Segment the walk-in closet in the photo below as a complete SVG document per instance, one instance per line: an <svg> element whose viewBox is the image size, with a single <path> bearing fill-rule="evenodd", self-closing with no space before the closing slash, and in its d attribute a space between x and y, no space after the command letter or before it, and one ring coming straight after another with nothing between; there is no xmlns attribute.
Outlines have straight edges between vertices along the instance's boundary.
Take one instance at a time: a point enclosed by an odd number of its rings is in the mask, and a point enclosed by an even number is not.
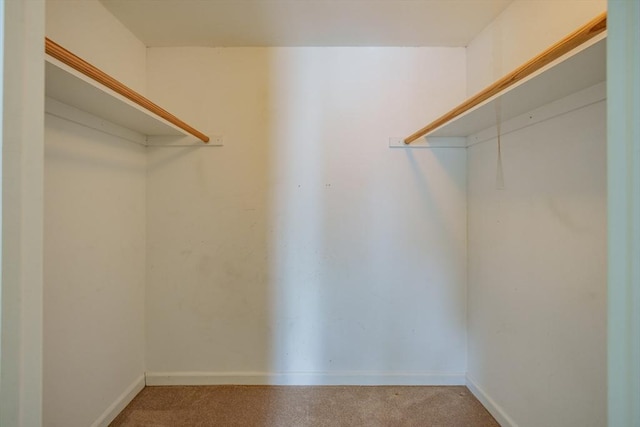
<svg viewBox="0 0 640 427"><path fill-rule="evenodd" d="M637 150L612 148L612 134L632 145L633 125L625 128L639 84L615 75L637 69L637 55L623 54L618 40L638 30L638 22L613 28L637 4L601 0L309 0L66 0L24 1L5 2L5 78L17 83L4 87L3 277L9 285L2 292L2 425L60 427L159 425L253 425L257 426L412 425L535 427L602 427L635 418L632 401L617 398L632 370L633 292L638 273L635 247L634 184Z"/></svg>

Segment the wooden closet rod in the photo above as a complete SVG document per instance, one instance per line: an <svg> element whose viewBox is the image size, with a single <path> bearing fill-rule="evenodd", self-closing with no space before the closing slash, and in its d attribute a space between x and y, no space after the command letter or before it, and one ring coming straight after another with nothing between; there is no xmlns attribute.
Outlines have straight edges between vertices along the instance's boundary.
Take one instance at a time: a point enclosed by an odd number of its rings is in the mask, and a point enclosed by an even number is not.
<svg viewBox="0 0 640 427"><path fill-rule="evenodd" d="M45 52L60 61L128 99L135 103L196 137L205 143L209 142L209 137L184 122L138 93L125 85L56 43L45 37Z"/></svg>
<svg viewBox="0 0 640 427"><path fill-rule="evenodd" d="M604 12L560 41L529 61L456 107L405 139L405 144L409 144L433 131L441 126L466 112L537 71L577 47L606 30L607 26L607 14Z"/></svg>

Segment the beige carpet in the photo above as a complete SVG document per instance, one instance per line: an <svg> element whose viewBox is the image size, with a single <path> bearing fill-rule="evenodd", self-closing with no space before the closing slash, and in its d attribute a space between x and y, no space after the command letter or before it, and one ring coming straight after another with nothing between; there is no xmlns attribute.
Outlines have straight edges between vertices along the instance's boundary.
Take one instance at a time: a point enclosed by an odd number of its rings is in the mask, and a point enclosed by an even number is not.
<svg viewBox="0 0 640 427"><path fill-rule="evenodd" d="M307 387L291 386L174 386L170 387L146 387L114 421L111 426L177 427L182 426L231 426L256 427L287 426L361 426L374 427L378 426L483 427L500 427L497 423L465 386L427 387L382 386L370 387L342 386Z"/></svg>

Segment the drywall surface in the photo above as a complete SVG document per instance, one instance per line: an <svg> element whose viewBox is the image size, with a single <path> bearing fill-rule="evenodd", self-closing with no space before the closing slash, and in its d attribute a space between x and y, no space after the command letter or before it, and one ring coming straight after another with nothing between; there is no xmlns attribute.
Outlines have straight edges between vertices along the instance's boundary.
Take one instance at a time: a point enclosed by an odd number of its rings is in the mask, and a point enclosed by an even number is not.
<svg viewBox="0 0 640 427"><path fill-rule="evenodd" d="M497 189L497 143L495 139L469 148L468 221L469 240L468 253L468 289L469 379L513 424L522 427L547 426L606 426L606 101L594 104L503 136L501 140L505 189Z"/></svg>
<svg viewBox="0 0 640 427"><path fill-rule="evenodd" d="M46 36L123 83L144 95L146 86L146 46L138 39L97 0L46 0Z"/></svg>
<svg viewBox="0 0 640 427"><path fill-rule="evenodd" d="M224 148L148 148L147 354L148 381L159 383L205 383L226 382L322 384L438 383L462 381L466 366L466 152L460 149L388 149L389 136L402 137L463 99L465 92L465 49L456 48L150 48L147 55L149 95L211 134L224 136Z"/></svg>
<svg viewBox="0 0 640 427"><path fill-rule="evenodd" d="M44 309L44 426L88 426L97 420L144 371L145 195L145 179L146 157L143 147L47 114L45 126L45 246L44 256L45 274Z"/></svg>
<svg viewBox="0 0 640 427"><path fill-rule="evenodd" d="M526 62L566 36L605 10L607 5L606 0L514 0L496 19L474 38L467 48L467 91L469 96L473 95Z"/></svg>

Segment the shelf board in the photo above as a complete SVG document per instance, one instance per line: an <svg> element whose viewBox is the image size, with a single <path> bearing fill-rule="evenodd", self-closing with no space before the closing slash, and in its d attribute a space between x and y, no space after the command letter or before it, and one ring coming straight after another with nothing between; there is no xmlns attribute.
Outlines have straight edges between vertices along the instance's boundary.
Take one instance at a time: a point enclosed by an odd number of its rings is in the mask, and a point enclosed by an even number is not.
<svg viewBox="0 0 640 427"><path fill-rule="evenodd" d="M409 144L423 137L466 137L510 119L559 99L600 83L606 79L606 59L605 42L607 23L607 13L603 12L550 47L454 108L404 139L404 144Z"/></svg>
<svg viewBox="0 0 640 427"><path fill-rule="evenodd" d="M96 116L123 127L148 136L172 135L177 136L189 135L181 129L108 88L52 57L45 54L45 92L46 96Z"/></svg>
<svg viewBox="0 0 640 427"><path fill-rule="evenodd" d="M567 54L515 85L491 98L479 105L427 134L427 138L432 137L466 137L496 125L498 110L502 123L549 103L600 83L606 80L606 38L604 34L599 37Z"/></svg>

